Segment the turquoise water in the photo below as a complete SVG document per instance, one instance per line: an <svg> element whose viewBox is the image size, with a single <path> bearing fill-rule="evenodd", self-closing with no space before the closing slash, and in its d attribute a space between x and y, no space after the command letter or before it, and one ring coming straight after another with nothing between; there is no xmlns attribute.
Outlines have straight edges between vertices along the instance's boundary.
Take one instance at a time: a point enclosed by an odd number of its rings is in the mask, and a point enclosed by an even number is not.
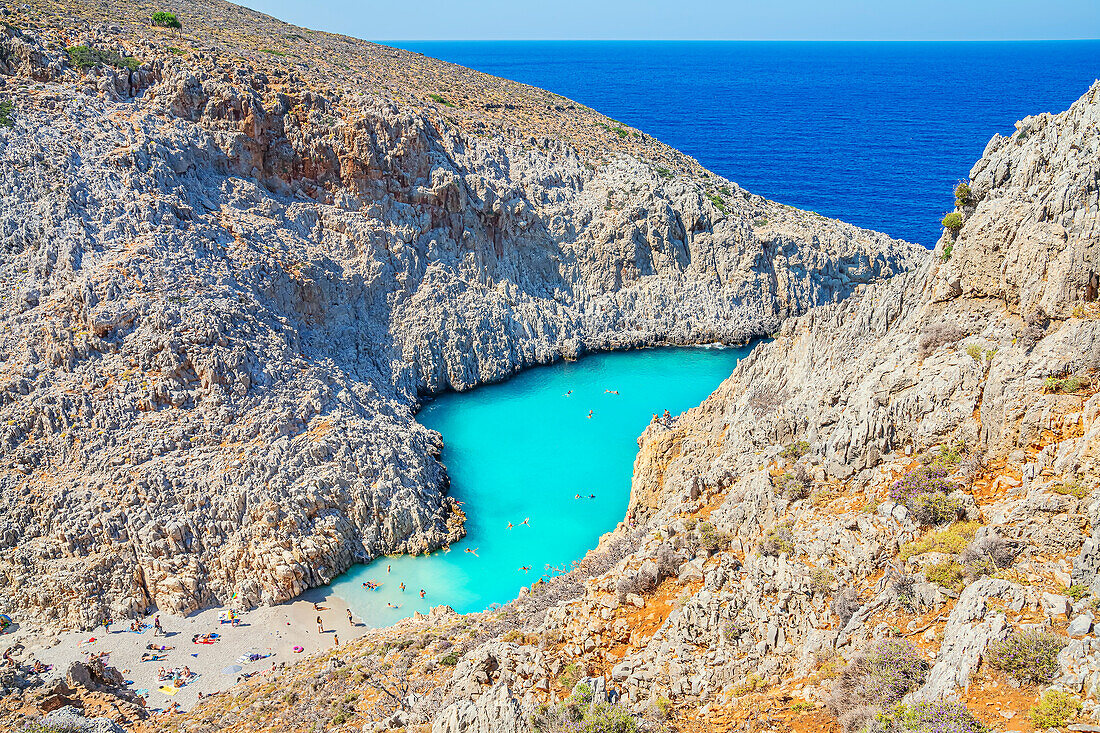
<svg viewBox="0 0 1100 733"><path fill-rule="evenodd" d="M451 495L462 503L467 514L467 538L429 556L384 558L355 567L335 580L330 587L370 626L383 626L443 603L460 612L475 612L513 599L521 587L580 558L625 516L638 438L654 414L668 409L674 415L696 406L724 380L751 347L735 348L664 348L587 356L579 360L530 369L502 383L480 387L465 393L447 393L428 403L417 416L422 423L442 433L445 443L442 457L451 478ZM376 591L361 587L365 580L382 583Z"/></svg>

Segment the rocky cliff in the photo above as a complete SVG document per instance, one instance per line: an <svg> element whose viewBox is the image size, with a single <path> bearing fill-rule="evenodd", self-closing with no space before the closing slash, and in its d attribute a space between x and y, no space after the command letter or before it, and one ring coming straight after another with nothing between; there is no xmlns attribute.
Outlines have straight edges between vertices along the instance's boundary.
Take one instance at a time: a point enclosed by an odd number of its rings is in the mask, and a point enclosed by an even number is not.
<svg viewBox="0 0 1100 733"><path fill-rule="evenodd" d="M442 608L204 705L181 721L190 730L263 730L348 721L369 731L403 726L440 733L541 730L856 730L905 732L1060 729L1091 731L1100 715L1100 649L1094 629L1100 595L1100 464L1100 395L1096 388L1100 356L1100 86L1098 82L1066 112L1025 118L1010 137L995 136L956 194L960 228L945 235L921 268L785 322L774 340L758 347L708 400L671 423L656 420L641 437L631 500L638 528L620 526L571 573L535 587L499 612L459 617ZM283 690L309 688L309 703L286 705Z"/></svg>
<svg viewBox="0 0 1100 733"><path fill-rule="evenodd" d="M298 28L220 1L188 0L173 4L183 30L150 26L154 6L139 2L67 3L3 3L0 36L0 242L0 356L0 574L4 603L38 624L82 628L152 608L183 612L214 603L258 604L285 600L379 553L426 551L461 535L462 519L447 500L440 436L418 425L413 416L421 396L505 378L518 369L595 349L743 340L775 331L784 320L927 260L921 248L755 197L646 135L550 93L398 50Z"/></svg>

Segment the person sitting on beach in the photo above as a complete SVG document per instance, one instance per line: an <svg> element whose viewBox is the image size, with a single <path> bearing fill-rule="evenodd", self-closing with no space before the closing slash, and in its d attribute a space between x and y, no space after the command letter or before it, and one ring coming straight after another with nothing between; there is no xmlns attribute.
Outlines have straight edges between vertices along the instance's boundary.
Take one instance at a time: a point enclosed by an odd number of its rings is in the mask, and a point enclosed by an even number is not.
<svg viewBox="0 0 1100 733"><path fill-rule="evenodd" d="M53 666L46 665L39 660L35 658L31 671L35 674L43 674L51 670Z"/></svg>

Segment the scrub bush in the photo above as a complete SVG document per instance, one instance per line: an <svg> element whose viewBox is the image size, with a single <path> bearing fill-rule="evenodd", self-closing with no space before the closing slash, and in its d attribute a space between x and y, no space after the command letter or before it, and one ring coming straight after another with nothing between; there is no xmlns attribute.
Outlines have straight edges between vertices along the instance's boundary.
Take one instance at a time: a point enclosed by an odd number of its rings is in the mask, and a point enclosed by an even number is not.
<svg viewBox="0 0 1100 733"><path fill-rule="evenodd" d="M1029 717L1035 729L1040 730L1048 728L1061 728L1079 713L1083 706L1079 699L1062 690L1050 689L1043 693L1039 702L1029 710Z"/></svg>
<svg viewBox="0 0 1100 733"><path fill-rule="evenodd" d="M988 733L985 727L962 702L941 701L921 702L913 705L899 704L875 716L874 721L867 727L867 733Z"/></svg>
<svg viewBox="0 0 1100 733"><path fill-rule="evenodd" d="M787 500L795 501L807 498L810 494L810 489L813 482L804 466L798 466L794 472L789 471L773 478L772 480L778 494Z"/></svg>
<svg viewBox="0 0 1100 733"><path fill-rule="evenodd" d="M957 234L963 225L963 218L961 214L956 212L946 214L941 221L942 226L953 234Z"/></svg>
<svg viewBox="0 0 1100 733"><path fill-rule="evenodd" d="M1017 541L1011 541L993 532L989 532L970 543L959 557L966 567L968 576L977 577L991 574L997 570L1007 568L1014 562L1020 551L1022 545Z"/></svg>
<svg viewBox="0 0 1100 733"><path fill-rule="evenodd" d="M940 524L960 518L963 509L961 500L949 498L948 493L957 489L957 485L947 479L948 471L944 466L918 466L892 484L889 491L890 498L904 505L912 514L917 521L926 524Z"/></svg>
<svg viewBox="0 0 1100 733"><path fill-rule="evenodd" d="M722 549L728 546L732 539L732 535L727 532L718 530L715 525L709 522L700 522L697 527L697 531L699 546L704 549L710 551Z"/></svg>
<svg viewBox="0 0 1100 733"><path fill-rule="evenodd" d="M972 192L969 186L964 182L959 182L954 189L955 200L956 206L963 207L972 201Z"/></svg>
<svg viewBox="0 0 1100 733"><path fill-rule="evenodd" d="M931 531L919 539L906 543L901 549L899 557L904 560L914 556L930 552L957 554L964 551L971 542L976 532L981 525L977 522L957 522L945 528L937 531Z"/></svg>
<svg viewBox="0 0 1100 733"><path fill-rule="evenodd" d="M963 566L954 559L950 559L943 562L932 565L924 570L924 575L928 581L949 589L961 590L964 585L963 579L965 575Z"/></svg>
<svg viewBox="0 0 1100 733"><path fill-rule="evenodd" d="M132 57L122 57L116 52L99 49L85 45L66 48L71 64L77 69L87 69L102 64L127 69L131 71L136 71L139 65L138 61Z"/></svg>
<svg viewBox="0 0 1100 733"><path fill-rule="evenodd" d="M785 446L779 453L779 457L785 460L790 461L796 460L809 452L810 446L808 442L803 440L791 443Z"/></svg>
<svg viewBox="0 0 1100 733"><path fill-rule="evenodd" d="M850 587L845 589L832 600L830 604L830 609L838 618L840 622L840 627L843 628L863 604L856 591Z"/></svg>
<svg viewBox="0 0 1100 733"><path fill-rule="evenodd" d="M794 536L790 525L784 524L775 527L766 534L762 547L762 552L767 555L794 555L795 551L795 547Z"/></svg>
<svg viewBox="0 0 1100 733"><path fill-rule="evenodd" d="M834 683L827 704L847 732L861 729L877 711L897 703L911 690L919 686L927 675L929 665L909 642L898 640L883 640L854 658L840 674Z"/></svg>
<svg viewBox="0 0 1100 733"><path fill-rule="evenodd" d="M9 127L13 127L14 121L11 116L15 106L11 100L5 100L0 102L0 126Z"/></svg>
<svg viewBox="0 0 1100 733"><path fill-rule="evenodd" d="M1034 630L1026 630L1012 633L1004 639L991 643L987 648L985 657L991 666L1004 672L1022 684L1039 684L1049 682L1059 673L1057 655L1069 641L1064 637L1050 632Z"/></svg>
<svg viewBox="0 0 1100 733"><path fill-rule="evenodd" d="M919 343L918 357L922 359L940 347L945 345L957 343L969 334L957 325L939 322L924 327L921 332Z"/></svg>
<svg viewBox="0 0 1100 733"><path fill-rule="evenodd" d="M648 729L624 707L620 705L593 701L592 691L585 685L579 685L571 695L559 704L539 706L531 717L531 727L539 733L641 733Z"/></svg>

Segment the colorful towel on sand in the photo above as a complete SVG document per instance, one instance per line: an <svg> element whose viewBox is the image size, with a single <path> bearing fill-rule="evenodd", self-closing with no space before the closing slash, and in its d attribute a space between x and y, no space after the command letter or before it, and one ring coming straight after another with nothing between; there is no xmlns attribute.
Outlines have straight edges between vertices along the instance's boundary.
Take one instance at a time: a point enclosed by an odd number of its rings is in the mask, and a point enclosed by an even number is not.
<svg viewBox="0 0 1100 733"><path fill-rule="evenodd" d="M179 692L179 688L172 686L163 686L158 689L166 695L170 696L174 696Z"/></svg>

